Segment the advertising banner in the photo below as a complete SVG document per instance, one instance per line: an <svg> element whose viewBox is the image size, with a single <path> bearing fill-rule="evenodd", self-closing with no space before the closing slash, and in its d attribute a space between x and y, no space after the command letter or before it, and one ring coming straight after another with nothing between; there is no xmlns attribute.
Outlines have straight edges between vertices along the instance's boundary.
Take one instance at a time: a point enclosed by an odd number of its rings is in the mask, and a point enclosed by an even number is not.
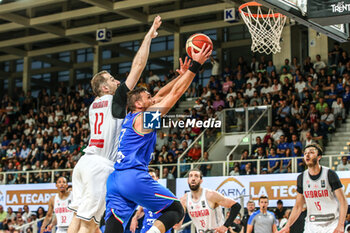
<svg viewBox="0 0 350 233"><path fill-rule="evenodd" d="M0 203L4 208L4 210L7 210L7 207L11 207L15 212L19 208L23 208L24 205L28 205L30 211L37 211L38 207L43 207L47 211L48 207L48 203L50 198L58 193L57 189L54 183L47 183L43 184L36 184L14 185L0 185ZM158 182L166 187L167 183L166 179L160 179Z"/></svg>
<svg viewBox="0 0 350 233"><path fill-rule="evenodd" d="M294 206L295 200L297 193L297 186L296 182L298 174L294 173L292 174L284 174L262 175L237 176L229 177L203 177L202 187L215 190L224 195L233 199L236 199L243 195L244 196L244 205L246 206L247 201L250 199L256 200L256 206L259 196L264 195L269 197L269 206L273 207L277 206L277 200L282 200L285 206ZM349 203L350 203L350 172L336 172L340 178L343 185L345 194ZM185 194L185 193L190 191L187 181L187 178L177 179L177 189L176 196L179 198Z"/></svg>
<svg viewBox="0 0 350 233"><path fill-rule="evenodd" d="M54 183L47 183L43 184L37 184L15 185L0 185L0 204L3 205L4 209L7 210L7 207L12 207L13 211L17 211L19 207L23 209L23 205L28 205L31 211L36 211L40 206L47 210L47 205L51 196L57 194L57 189Z"/></svg>

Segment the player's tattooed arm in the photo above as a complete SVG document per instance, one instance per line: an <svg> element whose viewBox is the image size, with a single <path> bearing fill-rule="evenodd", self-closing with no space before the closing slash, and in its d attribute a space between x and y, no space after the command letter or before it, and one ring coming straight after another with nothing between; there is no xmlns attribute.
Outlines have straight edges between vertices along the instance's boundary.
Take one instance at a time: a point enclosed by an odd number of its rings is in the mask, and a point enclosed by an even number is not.
<svg viewBox="0 0 350 233"><path fill-rule="evenodd" d="M176 72L180 74L165 86L159 90L157 94L153 97L154 101L154 103L159 103L163 98L165 96L169 94L173 87L183 74L189 69L191 61L192 60L187 58L189 57L186 57L184 62L183 63L182 58L179 58L180 65L180 69L177 69Z"/></svg>
<svg viewBox="0 0 350 233"><path fill-rule="evenodd" d="M153 22L152 26L149 31L144 38L144 39L140 47L133 60L132 66L129 74L127 78L126 83L127 87L131 90L134 88L138 81L147 63L147 62L149 55L150 47L152 39L156 37L158 35L157 31L158 29L161 25L162 21L160 16L156 16Z"/></svg>

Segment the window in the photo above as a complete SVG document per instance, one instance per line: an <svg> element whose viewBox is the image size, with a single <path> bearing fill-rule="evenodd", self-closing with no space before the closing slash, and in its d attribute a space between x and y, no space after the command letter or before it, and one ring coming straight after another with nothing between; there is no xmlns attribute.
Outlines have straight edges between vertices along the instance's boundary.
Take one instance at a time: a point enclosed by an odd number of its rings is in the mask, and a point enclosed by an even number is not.
<svg viewBox="0 0 350 233"><path fill-rule="evenodd" d="M91 48L86 48L88 49L83 49L77 50L77 63L80 63L89 61L93 61L93 49Z"/></svg>
<svg viewBox="0 0 350 233"><path fill-rule="evenodd" d="M16 60L16 72L22 72L23 70L23 59L19 59L21 60Z"/></svg>
<svg viewBox="0 0 350 233"><path fill-rule="evenodd" d="M68 70L66 71L62 71L58 72L58 81L61 82L65 82L69 81L69 72Z"/></svg>

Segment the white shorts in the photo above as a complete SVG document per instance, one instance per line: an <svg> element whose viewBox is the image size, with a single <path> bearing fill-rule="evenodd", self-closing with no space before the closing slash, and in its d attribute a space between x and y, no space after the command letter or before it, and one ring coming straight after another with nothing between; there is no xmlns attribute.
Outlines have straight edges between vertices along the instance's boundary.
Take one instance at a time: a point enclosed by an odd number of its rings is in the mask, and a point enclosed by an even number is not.
<svg viewBox="0 0 350 233"><path fill-rule="evenodd" d="M326 224L318 224L307 222L307 221L305 222L304 233L333 233L333 232L336 228L338 224L338 219L335 220L330 222Z"/></svg>
<svg viewBox="0 0 350 233"><path fill-rule="evenodd" d="M72 180L72 190L73 194L72 198L72 202L68 208L75 212L77 217L83 220L88 221L93 219L98 225L105 211L106 182L108 177L114 170L114 162L100 156L94 155L83 155L78 162L73 171Z"/></svg>

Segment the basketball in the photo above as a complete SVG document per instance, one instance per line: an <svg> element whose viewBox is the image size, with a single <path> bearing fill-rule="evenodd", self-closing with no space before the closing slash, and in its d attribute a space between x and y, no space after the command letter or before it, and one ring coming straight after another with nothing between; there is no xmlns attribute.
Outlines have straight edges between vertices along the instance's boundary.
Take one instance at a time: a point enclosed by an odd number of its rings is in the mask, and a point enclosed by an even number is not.
<svg viewBox="0 0 350 233"><path fill-rule="evenodd" d="M192 58L191 47L193 47L194 51L199 52L201 49L204 43L208 44L211 46L211 50L213 48L213 44L210 38L206 35L201 33L197 33L189 37L186 43L186 51L188 55L188 56Z"/></svg>

